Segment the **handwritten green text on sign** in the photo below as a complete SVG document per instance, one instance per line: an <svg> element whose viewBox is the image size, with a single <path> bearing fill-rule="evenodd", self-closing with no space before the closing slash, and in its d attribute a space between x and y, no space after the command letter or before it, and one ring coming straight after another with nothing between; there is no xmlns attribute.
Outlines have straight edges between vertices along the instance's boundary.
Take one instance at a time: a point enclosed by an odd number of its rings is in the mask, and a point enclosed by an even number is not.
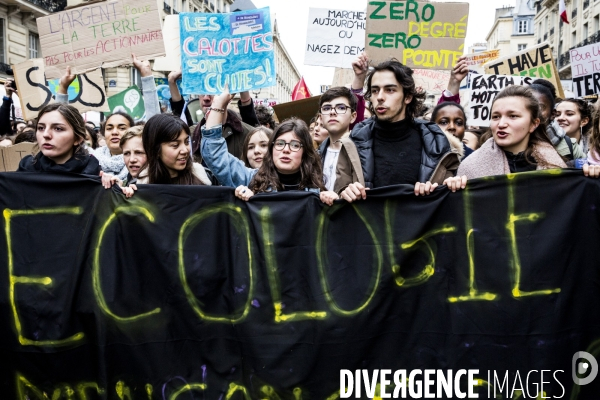
<svg viewBox="0 0 600 400"><path fill-rule="evenodd" d="M450 70L463 53L464 41L466 35L469 7L469 3L441 3L419 2L415 0L405 1L369 1L367 10L366 51L370 58L375 61L382 61L393 57L412 68Z"/></svg>

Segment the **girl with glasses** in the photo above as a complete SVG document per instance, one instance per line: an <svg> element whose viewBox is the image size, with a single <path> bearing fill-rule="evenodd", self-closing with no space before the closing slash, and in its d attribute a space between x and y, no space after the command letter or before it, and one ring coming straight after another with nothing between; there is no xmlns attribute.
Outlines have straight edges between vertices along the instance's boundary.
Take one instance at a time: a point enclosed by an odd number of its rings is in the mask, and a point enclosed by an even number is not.
<svg viewBox="0 0 600 400"><path fill-rule="evenodd" d="M256 193L295 190L309 191L319 193L321 200L327 203L333 203L329 196L339 198L335 193L325 191L323 180L321 161L312 144L312 140L306 123L301 120L293 118L285 121L277 127L268 145L268 149L259 168L255 169L246 167L242 161L233 156L228 152L225 140L222 136L222 126L224 113L232 97L226 88L224 93L214 98L212 106L208 114L205 126L202 127L202 135L201 150L203 159L222 185L236 188L235 193L238 198L247 201Z"/></svg>

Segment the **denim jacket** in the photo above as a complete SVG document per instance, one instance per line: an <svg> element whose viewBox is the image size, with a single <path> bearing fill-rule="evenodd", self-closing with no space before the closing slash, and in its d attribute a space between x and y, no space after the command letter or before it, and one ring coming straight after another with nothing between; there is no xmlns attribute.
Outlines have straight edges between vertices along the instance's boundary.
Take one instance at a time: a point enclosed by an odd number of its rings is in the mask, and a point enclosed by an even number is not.
<svg viewBox="0 0 600 400"><path fill-rule="evenodd" d="M221 185L236 188L241 185L248 186L259 169L247 168L244 163L233 155L229 153L226 141L222 136L222 125L219 125L209 128L202 126L201 133L202 131L201 151L202 157L207 166L212 172ZM304 190L319 194L320 189L311 189L307 188ZM277 190L270 190L271 193Z"/></svg>
<svg viewBox="0 0 600 400"><path fill-rule="evenodd" d="M222 136L222 125L218 125L210 128L203 126L201 132L202 132L201 151L202 157L207 166L215 176L221 185L236 188L241 185L248 186L258 170L246 167L244 163L233 155L229 153L226 141Z"/></svg>

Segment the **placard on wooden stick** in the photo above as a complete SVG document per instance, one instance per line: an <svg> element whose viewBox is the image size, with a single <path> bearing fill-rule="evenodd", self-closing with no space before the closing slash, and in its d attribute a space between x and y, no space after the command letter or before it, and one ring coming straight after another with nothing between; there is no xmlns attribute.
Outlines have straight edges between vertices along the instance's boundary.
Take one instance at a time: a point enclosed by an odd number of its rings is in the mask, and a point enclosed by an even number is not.
<svg viewBox="0 0 600 400"><path fill-rule="evenodd" d="M64 73L66 66L70 66L76 75L102 67L113 67L131 62L131 52L141 59L152 59L165 54L158 4L155 0L113 0L93 3L38 18L37 22L47 78L60 78Z"/></svg>

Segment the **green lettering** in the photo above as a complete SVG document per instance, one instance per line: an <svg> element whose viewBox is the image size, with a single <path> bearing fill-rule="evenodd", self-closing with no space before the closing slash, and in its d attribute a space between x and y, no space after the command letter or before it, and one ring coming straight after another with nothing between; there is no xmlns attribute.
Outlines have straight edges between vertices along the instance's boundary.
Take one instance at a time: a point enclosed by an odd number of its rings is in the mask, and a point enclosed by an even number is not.
<svg viewBox="0 0 600 400"><path fill-rule="evenodd" d="M422 14L422 19L427 22L431 21L434 18L435 14L435 7L432 5L434 4L427 4L423 7ZM429 9L430 14L429 17L424 16Z"/></svg>
<svg viewBox="0 0 600 400"><path fill-rule="evenodd" d="M416 22L420 22L419 16L418 13L418 3L414 0L408 0L407 2L406 9L405 18L408 19L408 14L410 13L414 13Z"/></svg>
<svg viewBox="0 0 600 400"><path fill-rule="evenodd" d="M372 39L371 40L369 43L369 46L380 48L382 47L381 43L379 42L382 37L382 35L378 34L368 34L368 38Z"/></svg>
<svg viewBox="0 0 600 400"><path fill-rule="evenodd" d="M387 3L384 1L370 1L369 4L370 5L378 7L370 14L369 18L372 19L386 19L386 17L387 16L378 14L386 5Z"/></svg>
<svg viewBox="0 0 600 400"><path fill-rule="evenodd" d="M404 11L402 10L396 10L404 6L404 2L393 2L391 3L390 4L390 19L395 20L403 20L404 18Z"/></svg>
<svg viewBox="0 0 600 400"><path fill-rule="evenodd" d="M394 47L394 35L390 33L384 33L382 42L383 48L390 48Z"/></svg>

